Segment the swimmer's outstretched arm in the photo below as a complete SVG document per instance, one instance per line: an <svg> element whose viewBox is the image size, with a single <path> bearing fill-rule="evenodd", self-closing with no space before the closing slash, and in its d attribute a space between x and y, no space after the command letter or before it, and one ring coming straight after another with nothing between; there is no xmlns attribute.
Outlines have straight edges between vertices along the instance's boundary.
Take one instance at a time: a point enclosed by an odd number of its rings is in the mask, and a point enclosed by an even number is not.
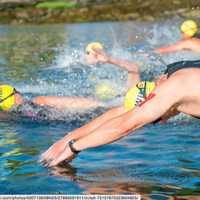
<svg viewBox="0 0 200 200"><path fill-rule="evenodd" d="M99 62L112 64L115 65L116 65L128 71L128 72L135 73L139 73L139 69L138 65L132 62L127 61L127 60L115 58L112 57L107 55L104 51L97 49L93 49L93 50L95 53L96 58Z"/></svg>
<svg viewBox="0 0 200 200"><path fill-rule="evenodd" d="M152 98L143 104L143 105L121 115L116 117L114 117L86 135L86 136L81 138L74 143L73 146L75 149L81 151L90 148L96 147L110 143L111 143L129 134L129 132L137 129L145 125L154 121L162 116L174 105L179 102L182 97L183 91L175 91L174 87L180 86L180 82L175 79L171 77L171 81L167 81L161 85L155 90L154 95L150 95L154 98ZM68 146L57 158L53 159L49 158L47 162L47 166L54 166L65 160L65 161L69 161L73 158L74 154Z"/></svg>
<svg viewBox="0 0 200 200"><path fill-rule="evenodd" d="M115 65L128 71L128 81L127 79L128 86L132 87L140 81L140 77L139 66L135 63L127 61L127 60L115 58L112 57L107 55L106 53L101 50L97 49L93 49L94 53L95 51L95 56L97 60L98 61L103 63L107 63Z"/></svg>
<svg viewBox="0 0 200 200"><path fill-rule="evenodd" d="M73 109L78 110L76 109L83 110L84 110L96 108L103 105L102 104L102 103L93 99L81 97L73 97L55 96L39 96L32 99L33 104L34 103L43 106L49 106L58 109Z"/></svg>
<svg viewBox="0 0 200 200"><path fill-rule="evenodd" d="M127 84L129 87L132 87L137 84L140 80L140 76L139 69L138 65L132 62L127 61L122 59L120 59L109 57L108 61L107 63L111 64L116 65L128 71L128 75Z"/></svg>
<svg viewBox="0 0 200 200"><path fill-rule="evenodd" d="M168 46L155 49L155 50L157 53L161 53L161 54L174 52L184 50L188 50L196 52L200 52L200 39L196 38L192 38L190 39L182 40L177 42L174 44Z"/></svg>
<svg viewBox="0 0 200 200"><path fill-rule="evenodd" d="M63 150L68 146L68 142L71 140L78 140L83 137L84 137L106 122L113 118L123 114L124 112L125 114L125 110L123 106L119 107L113 108L103 114L90 122L87 124L67 134L65 137L58 141L52 146L44 153L42 154L41 158L41 162L44 160L48 161L48 160L52 159L56 159Z"/></svg>

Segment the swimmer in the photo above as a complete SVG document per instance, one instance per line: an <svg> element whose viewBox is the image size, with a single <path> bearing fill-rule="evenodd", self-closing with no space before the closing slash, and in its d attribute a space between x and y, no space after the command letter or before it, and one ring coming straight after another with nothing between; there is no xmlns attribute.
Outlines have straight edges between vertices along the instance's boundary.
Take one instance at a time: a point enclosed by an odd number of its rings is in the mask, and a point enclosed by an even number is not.
<svg viewBox="0 0 200 200"><path fill-rule="evenodd" d="M41 96L35 97L30 101L24 100L23 95L19 92L13 87L9 85L0 85L0 111L11 113L18 113L23 111L23 107L28 107L32 110L37 110L41 113L39 108L51 108L59 110L67 109L73 111L82 110L80 111L95 109L101 107L105 107L104 103L91 98L79 97L72 96L74 97L66 96L68 97L60 96ZM139 81L139 77L138 66L133 63L129 63L125 61L114 59L107 56L103 51L99 51L104 47L101 44L96 42L97 43L92 43L87 46L86 50L88 62L92 61L93 59L93 63L99 62L106 63L106 62L118 65L126 69L129 73L129 77L128 82L134 85ZM104 97L106 94L106 99L109 95L114 96L113 91L111 87L107 87L103 84L96 87L96 91L97 95ZM26 112L26 108L22 114L31 117L36 114L32 112Z"/></svg>
<svg viewBox="0 0 200 200"><path fill-rule="evenodd" d="M100 62L101 63L106 64L104 63L112 64L121 68L127 71L128 73L127 84L128 88L133 86L134 85L139 82L140 78L139 69L138 65L132 62L127 61L127 60L115 58L108 55L103 51L103 45L100 43L96 43L96 42L94 43L90 43L86 48L86 62L89 64L95 64Z"/></svg>
<svg viewBox="0 0 200 200"><path fill-rule="evenodd" d="M75 110L81 110L81 111L93 109L103 106L100 102L96 101L93 99L81 97L77 97L57 96L39 96L35 97L30 101L25 100L23 96L20 92L10 85L9 85L4 84L0 85L0 111L6 113L16 113L16 114L20 113L26 116L31 117L38 117L33 115L42 114L41 112L45 111L45 109L38 109L41 108L51 108L59 110L63 110L64 109L72 111ZM23 110L24 107L29 108L29 110ZM39 112L41 113L37 113L36 110Z"/></svg>
<svg viewBox="0 0 200 200"><path fill-rule="evenodd" d="M183 50L187 50L199 53L200 51L200 40L197 36L198 31L198 27L196 23L192 20L185 20L187 21L183 22L180 28L182 33L182 39L174 44L172 44L168 46L155 49L156 52L161 54L174 52Z"/></svg>
<svg viewBox="0 0 200 200"><path fill-rule="evenodd" d="M95 64L97 63L96 59L96 55L94 51L94 49L104 50L103 49L103 44L102 44L98 42L92 42L88 44L85 49L85 53L86 53L85 57L87 64L91 64L89 65Z"/></svg>
<svg viewBox="0 0 200 200"><path fill-rule="evenodd" d="M174 63L168 66L166 72L155 82L155 87L144 99L144 100L136 102L136 106L131 109L129 109L124 106L113 108L103 114L85 125L69 133L50 147L46 152L41 155L40 161L48 167L55 166L64 161L69 162L82 151L87 149L96 147L111 143L124 137L147 124L160 120L165 120L181 112L195 117L200 118L200 88L199 84L200 78L200 64L196 65L189 60L185 65L182 62Z"/></svg>

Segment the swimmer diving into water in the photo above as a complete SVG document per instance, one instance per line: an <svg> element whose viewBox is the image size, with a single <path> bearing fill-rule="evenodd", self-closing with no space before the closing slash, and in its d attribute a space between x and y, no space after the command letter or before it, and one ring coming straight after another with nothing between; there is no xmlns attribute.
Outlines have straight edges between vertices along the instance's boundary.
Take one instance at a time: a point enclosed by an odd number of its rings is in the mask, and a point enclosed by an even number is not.
<svg viewBox="0 0 200 200"><path fill-rule="evenodd" d="M133 98L136 103L134 108L128 109L124 106L122 106L111 109L87 124L69 133L63 138L58 141L54 144L45 152L41 156L40 162L42 162L45 166L50 167L55 166L64 161L67 162L71 161L79 152L87 149L96 147L111 143L125 136L139 128L140 128L147 124L160 120L166 120L172 116L182 112L195 117L200 118L200 84L199 86L200 78L200 65L196 65L191 61L187 62L180 62L169 65L164 75L161 76L159 80L156 81L154 90L152 91L145 97L145 90L138 93L136 102ZM136 87L141 88L137 84Z"/></svg>
<svg viewBox="0 0 200 200"><path fill-rule="evenodd" d="M183 22L180 28L182 32L182 39L175 43L165 47L161 47L154 50L158 53L164 54L183 50L187 50L199 53L200 51L200 38L197 37L198 29L198 27L195 21L191 20L185 20L187 21Z"/></svg>

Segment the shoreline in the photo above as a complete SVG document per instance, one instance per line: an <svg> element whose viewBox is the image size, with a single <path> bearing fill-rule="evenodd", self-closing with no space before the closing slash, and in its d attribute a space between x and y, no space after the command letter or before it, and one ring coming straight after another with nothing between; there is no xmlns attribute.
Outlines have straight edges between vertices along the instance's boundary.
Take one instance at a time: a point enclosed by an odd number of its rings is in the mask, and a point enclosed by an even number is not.
<svg viewBox="0 0 200 200"><path fill-rule="evenodd" d="M154 21L158 19L164 19L174 16L189 18L200 18L200 14L199 10L200 2L196 6L191 5L189 6L185 4L177 4L178 2L170 0L172 1L151 4L151 1L145 1L142 3L135 3L137 4L129 3L120 3L122 2L111 4L94 4L82 6L78 6L73 8L53 9L41 8L37 8L34 6L23 6L11 8L5 8L3 10L0 3L0 24L39 24L72 23L96 22L105 21L128 21L132 20L139 21ZM172 2L177 2L172 4Z"/></svg>

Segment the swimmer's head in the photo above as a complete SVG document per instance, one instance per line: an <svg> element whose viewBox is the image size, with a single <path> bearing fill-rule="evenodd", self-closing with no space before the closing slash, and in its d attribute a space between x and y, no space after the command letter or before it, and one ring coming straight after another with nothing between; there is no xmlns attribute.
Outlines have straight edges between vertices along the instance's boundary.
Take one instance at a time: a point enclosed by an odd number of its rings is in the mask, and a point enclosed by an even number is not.
<svg viewBox="0 0 200 200"><path fill-rule="evenodd" d="M103 45L101 43L97 42L91 42L93 43L89 43L86 48L85 50L86 54L86 62L89 64L96 64L98 62L96 58L96 53L92 50L94 49L98 49L102 50L103 49Z"/></svg>
<svg viewBox="0 0 200 200"><path fill-rule="evenodd" d="M93 49L103 49L103 45L101 43L97 42L93 42L91 43L90 43L87 45L85 50L87 54L91 54L89 53L93 52Z"/></svg>
<svg viewBox="0 0 200 200"><path fill-rule="evenodd" d="M18 91L13 87L9 85L2 85L4 84L0 85L0 110L8 112L6 111L9 111L16 103L17 101L17 104L21 103L22 99L22 98Z"/></svg>
<svg viewBox="0 0 200 200"><path fill-rule="evenodd" d="M101 83L97 85L95 89L95 95L97 99L102 100L108 100L112 99L116 96L116 92L114 88L111 84L107 83Z"/></svg>
<svg viewBox="0 0 200 200"><path fill-rule="evenodd" d="M143 81L142 81L137 84L137 85L130 89L128 91L125 97L124 104L125 109L128 111L137 106L139 106L142 101L144 101L147 96L154 90L156 85L155 82Z"/></svg>
<svg viewBox="0 0 200 200"><path fill-rule="evenodd" d="M183 22L180 27L181 30L184 35L184 36L188 37L192 37L196 35L198 31L198 26L196 22L192 20L187 20Z"/></svg>

